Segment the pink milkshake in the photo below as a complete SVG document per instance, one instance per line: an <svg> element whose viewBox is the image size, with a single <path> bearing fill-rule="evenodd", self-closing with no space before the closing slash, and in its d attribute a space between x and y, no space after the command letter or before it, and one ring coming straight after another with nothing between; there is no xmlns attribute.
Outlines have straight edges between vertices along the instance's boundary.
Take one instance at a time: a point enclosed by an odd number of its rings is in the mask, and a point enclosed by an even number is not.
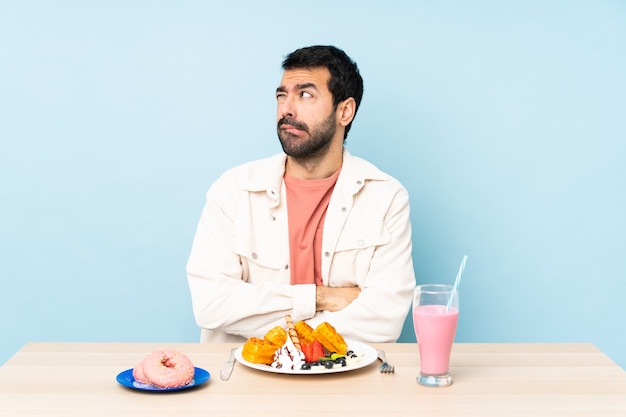
<svg viewBox="0 0 626 417"><path fill-rule="evenodd" d="M453 382L449 372L450 355L456 332L459 314L458 292L454 292L452 285L433 285L419 285L414 289L413 308L413 318L415 333L418 344L420 356L420 374L417 379L421 385L436 387L448 386Z"/></svg>
<svg viewBox="0 0 626 417"><path fill-rule="evenodd" d="M447 313L445 305L423 305L414 309L413 316L415 332L419 347L421 364L421 373L429 375L443 375L448 373L449 367L450 354L456 331L459 311L455 308L451 308Z"/></svg>

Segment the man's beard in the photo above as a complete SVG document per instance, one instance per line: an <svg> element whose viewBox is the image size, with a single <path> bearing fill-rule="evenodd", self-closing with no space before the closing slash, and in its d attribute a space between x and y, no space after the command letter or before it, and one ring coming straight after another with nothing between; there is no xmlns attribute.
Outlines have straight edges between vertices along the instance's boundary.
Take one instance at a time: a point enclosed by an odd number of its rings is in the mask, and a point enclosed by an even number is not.
<svg viewBox="0 0 626 417"><path fill-rule="evenodd" d="M284 152L288 155L294 158L307 160L321 157L325 155L329 148L336 131L336 119L334 110L326 119L317 125L311 131L305 123L299 122L294 119L282 117L277 124L277 131L280 142ZM309 137L308 139L302 139L280 129L283 124L287 124L292 126L307 133Z"/></svg>

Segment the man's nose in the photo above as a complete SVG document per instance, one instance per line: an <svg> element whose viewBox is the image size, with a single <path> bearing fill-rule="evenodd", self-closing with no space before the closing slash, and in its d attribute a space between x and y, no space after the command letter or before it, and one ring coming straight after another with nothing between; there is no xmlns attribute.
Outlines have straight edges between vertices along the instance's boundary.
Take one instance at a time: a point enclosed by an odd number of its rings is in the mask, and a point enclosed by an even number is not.
<svg viewBox="0 0 626 417"><path fill-rule="evenodd" d="M279 118L289 117L294 118L296 117L296 113L295 104L293 99L289 97L285 97L278 105L278 110Z"/></svg>

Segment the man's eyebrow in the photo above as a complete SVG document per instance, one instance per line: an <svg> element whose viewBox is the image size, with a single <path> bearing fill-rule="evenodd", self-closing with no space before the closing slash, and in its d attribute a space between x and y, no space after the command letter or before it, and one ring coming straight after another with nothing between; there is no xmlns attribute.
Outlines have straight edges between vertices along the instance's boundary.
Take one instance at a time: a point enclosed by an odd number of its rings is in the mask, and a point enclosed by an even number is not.
<svg viewBox="0 0 626 417"><path fill-rule="evenodd" d="M305 83L297 84L296 87L297 90L301 90L311 88L317 90L317 85L311 82L307 82L309 83Z"/></svg>
<svg viewBox="0 0 626 417"><path fill-rule="evenodd" d="M301 90L311 88L317 90L317 87L315 83L311 82L306 82L308 83L300 83L295 85L295 89L297 90ZM284 86L280 86L276 88L276 92L286 92L287 88Z"/></svg>

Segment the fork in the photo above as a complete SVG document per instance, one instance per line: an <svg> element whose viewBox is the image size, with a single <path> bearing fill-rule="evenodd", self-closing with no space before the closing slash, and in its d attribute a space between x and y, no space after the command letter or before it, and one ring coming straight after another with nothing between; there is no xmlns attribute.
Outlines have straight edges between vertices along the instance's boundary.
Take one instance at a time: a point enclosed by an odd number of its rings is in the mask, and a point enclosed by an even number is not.
<svg viewBox="0 0 626 417"><path fill-rule="evenodd" d="M394 373L395 368L394 367L394 366L387 362L385 354L386 353L382 350L377 350L378 359L382 362L382 363L379 368L379 372L384 373Z"/></svg>

